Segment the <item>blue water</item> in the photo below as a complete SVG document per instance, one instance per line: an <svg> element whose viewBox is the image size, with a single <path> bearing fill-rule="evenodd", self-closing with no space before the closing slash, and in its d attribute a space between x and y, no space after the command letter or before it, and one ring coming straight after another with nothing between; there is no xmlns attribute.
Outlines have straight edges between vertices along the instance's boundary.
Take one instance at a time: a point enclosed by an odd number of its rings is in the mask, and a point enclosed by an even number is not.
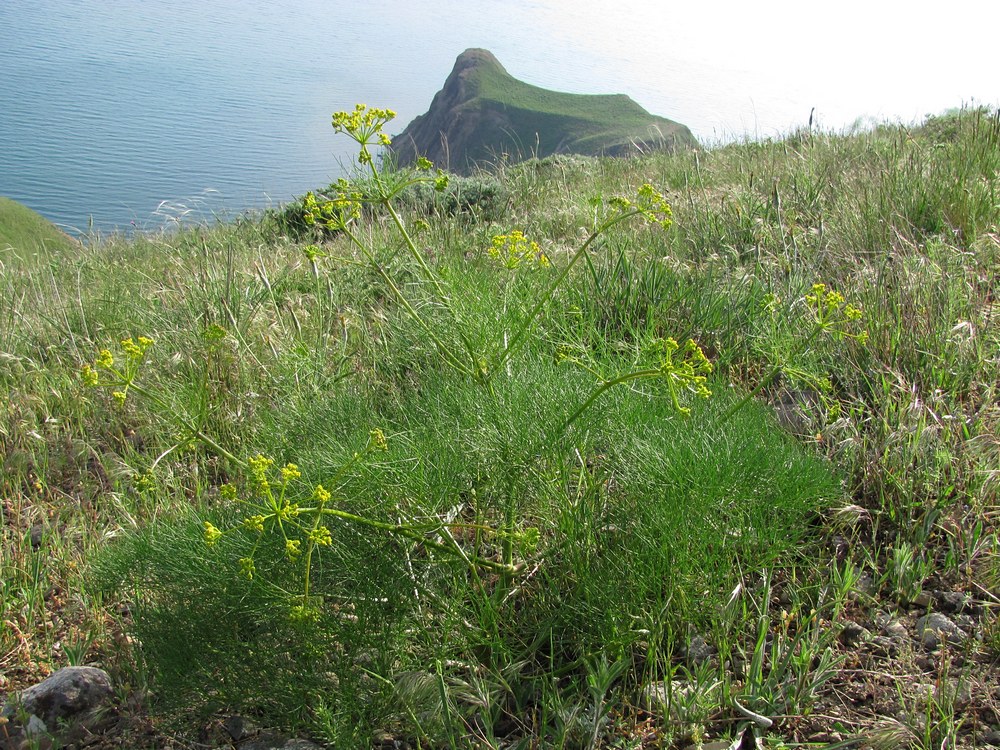
<svg viewBox="0 0 1000 750"><path fill-rule="evenodd" d="M307 0L0 0L0 193L23 202L72 232L148 229L282 203L343 174L354 158L350 143L330 129L330 114L360 101L398 110L394 133L427 108L461 51L469 47L488 47L514 76L547 88L584 93L627 93L652 112L686 123L703 142L774 136L805 125L814 106L820 126L843 129L859 118L912 121L927 113L971 102L996 103L1000 95L992 64L969 58L980 45L985 56L993 46L989 36L1000 13L976 3L978 23L952 27L951 17L927 19L857 4L866 15L851 17L852 0L836 3L837 12L818 17L799 3L775 3L768 13L752 3L705 3L692 8L654 0L614 5L567 0L445 0L427 3L398 0L361 4ZM961 17L961 0L949 12Z"/></svg>

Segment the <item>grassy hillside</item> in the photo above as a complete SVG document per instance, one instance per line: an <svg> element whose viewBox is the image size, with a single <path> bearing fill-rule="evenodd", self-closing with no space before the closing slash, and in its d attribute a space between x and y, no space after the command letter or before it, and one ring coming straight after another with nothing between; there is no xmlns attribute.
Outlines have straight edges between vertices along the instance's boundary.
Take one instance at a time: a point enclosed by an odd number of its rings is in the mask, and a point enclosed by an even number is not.
<svg viewBox="0 0 1000 750"><path fill-rule="evenodd" d="M220 722L233 715L338 747L685 747L758 733L767 747L981 747L998 725L1000 408L1000 274L1000 114L978 109L853 135L800 132L782 140L628 159L551 157L473 175L437 192L411 172L381 182L364 175L304 220L305 201L278 215L167 234L120 237L0 274L0 535L0 692L20 689L59 665L92 663L112 672L121 712L103 727L105 745L160 747L172 743L231 746Z"/></svg>
<svg viewBox="0 0 1000 750"><path fill-rule="evenodd" d="M0 196L0 250L17 253L32 253L40 249L67 251L75 245L74 241L37 213L16 201Z"/></svg>
<svg viewBox="0 0 1000 750"><path fill-rule="evenodd" d="M626 95L587 95L556 92L528 84L511 76L499 65L484 64L477 67L469 79L469 83L477 98L492 105L564 118L580 126L587 122L596 130L618 133L622 141L645 132L651 120L677 125L662 118L655 118Z"/></svg>

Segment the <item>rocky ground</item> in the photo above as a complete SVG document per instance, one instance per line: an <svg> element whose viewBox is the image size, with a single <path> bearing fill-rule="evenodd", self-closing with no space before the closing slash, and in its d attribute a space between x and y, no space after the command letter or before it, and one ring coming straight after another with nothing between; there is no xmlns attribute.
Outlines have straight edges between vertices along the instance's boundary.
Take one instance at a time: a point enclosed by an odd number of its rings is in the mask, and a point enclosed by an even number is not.
<svg viewBox="0 0 1000 750"><path fill-rule="evenodd" d="M779 747L783 741L819 747L1000 747L1000 670L994 650L982 644L994 636L997 603L989 593L930 588L905 605L890 604L862 594L855 597L838 622L820 623L838 633L835 643L839 664L832 677L819 688L818 698L807 714L767 717L774 725L753 727L765 747ZM123 694L104 670L90 666L62 668L32 686L18 685L33 678L25 669L12 674L0 727L0 747L4 750L62 747L96 748L149 747L166 748L231 747L243 750L308 750L317 746L304 738L292 738L256 725L248 717L224 716L183 736L167 733L145 713L143 696ZM664 685L653 685L647 691L647 705L628 721L619 721L619 736L628 748L663 747L663 724L678 718L663 701ZM734 723L750 715L721 706L699 735L685 740L687 746L717 749L731 747ZM686 655L692 665L717 658L712 643L696 637ZM373 738L373 747L412 748L406 739L386 733ZM687 686L675 682L674 695L683 696ZM735 727L739 730L754 723L746 719Z"/></svg>

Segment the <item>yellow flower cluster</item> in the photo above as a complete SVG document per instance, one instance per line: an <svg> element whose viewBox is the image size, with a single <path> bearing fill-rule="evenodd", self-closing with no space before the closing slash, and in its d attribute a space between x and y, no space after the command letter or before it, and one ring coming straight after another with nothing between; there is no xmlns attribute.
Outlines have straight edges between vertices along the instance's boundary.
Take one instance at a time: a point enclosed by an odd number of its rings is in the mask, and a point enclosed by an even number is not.
<svg viewBox="0 0 1000 750"><path fill-rule="evenodd" d="M154 343L152 339L141 335L138 339L128 338L121 341L120 346L124 356L124 363L117 367L115 357L109 349L101 349L93 365L84 365L81 371L82 381L89 387L102 386L100 372L104 371L111 376L110 381L102 385L124 387L119 390L113 391L112 396L120 404L124 404L129 389L135 379L147 351Z"/></svg>
<svg viewBox="0 0 1000 750"><path fill-rule="evenodd" d="M682 348L674 338L658 340L652 348L660 360L659 369L662 375L666 377L668 386L675 408L685 416L690 414L690 409L681 405L679 401L680 391L685 390L701 398L711 397L711 392L707 385L707 376L712 373L713 367L702 350L693 339L689 339Z"/></svg>
<svg viewBox="0 0 1000 750"><path fill-rule="evenodd" d="M361 193L351 190L347 181L342 179L337 182L338 187L337 194L332 198L319 200L313 192L308 192L303 200L303 220L310 226L320 226L333 231L346 229L349 224L361 216L361 204L363 197ZM312 255L307 247L306 254L310 261L314 261L320 254Z"/></svg>
<svg viewBox="0 0 1000 750"><path fill-rule="evenodd" d="M268 475L270 468L274 463L273 459L268 458L259 454L248 459L247 463L254 481L261 490L267 491L270 485Z"/></svg>
<svg viewBox="0 0 1000 750"><path fill-rule="evenodd" d="M671 207L663 195L654 189L650 183L645 183L639 188L635 205L646 219L667 229L672 225L673 221Z"/></svg>
<svg viewBox="0 0 1000 750"><path fill-rule="evenodd" d="M332 125L337 133L346 133L361 145L358 160L361 164L372 164L372 155L367 147L373 143L382 146L387 146L391 144L391 139L382 130L383 126L395 117L396 113L391 109L370 108L363 104L357 104L353 111L335 112L332 117Z"/></svg>
<svg viewBox="0 0 1000 750"><path fill-rule="evenodd" d="M386 437L381 429L376 428L371 431L370 434L369 440L371 448L375 450L383 451L383 452L388 450L388 443Z"/></svg>
<svg viewBox="0 0 1000 750"><path fill-rule="evenodd" d="M266 517L260 514L256 514L244 518L242 524L245 529L258 533L263 533Z"/></svg>
<svg viewBox="0 0 1000 750"><path fill-rule="evenodd" d="M319 246L311 244L303 248L303 252L310 263L315 264L317 260L325 255L321 250ZM315 202L315 197L313 194L313 199Z"/></svg>
<svg viewBox="0 0 1000 750"><path fill-rule="evenodd" d="M205 541L208 546L212 546L223 536L223 532L210 522L206 521L203 523Z"/></svg>
<svg viewBox="0 0 1000 750"><path fill-rule="evenodd" d="M85 384L90 387L94 387L98 385L99 381L99 376L97 370L87 363L82 369L82 378Z"/></svg>
<svg viewBox="0 0 1000 750"><path fill-rule="evenodd" d="M618 196L610 198L608 202L613 211L609 221L613 221L625 215L640 215L650 222L658 225L665 229L669 228L673 224L672 210L665 197L649 183L644 183L638 190L634 199ZM596 202L599 206L602 200L598 198Z"/></svg>
<svg viewBox="0 0 1000 750"><path fill-rule="evenodd" d="M366 139L381 131L384 125L396 117L396 112L390 109L370 108L366 104L357 103L353 111L342 111L332 114L332 123L334 130L338 133L346 133L361 142L362 138Z"/></svg>
<svg viewBox="0 0 1000 750"><path fill-rule="evenodd" d="M332 535L328 528L324 526L318 526L308 532L308 542L321 546L330 546L332 543Z"/></svg>
<svg viewBox="0 0 1000 750"><path fill-rule="evenodd" d="M522 232L517 229L507 234L498 235L493 238L491 246L488 251L489 255L497 260L506 268L512 270L516 269L523 265L533 266L539 268L548 268L551 264L548 258L536 242L528 240Z"/></svg>
<svg viewBox="0 0 1000 750"><path fill-rule="evenodd" d="M805 295L804 299L814 318L817 326L839 337L853 338L863 344L867 343L869 333L865 330L855 331L863 317L862 309L847 302L842 294L827 287L824 283L815 283L812 287L811 292Z"/></svg>
<svg viewBox="0 0 1000 750"><path fill-rule="evenodd" d="M123 351L128 358L135 360L141 359L149 348L154 343L152 339L144 336L140 336L137 341L130 338L121 341L121 346Z"/></svg>

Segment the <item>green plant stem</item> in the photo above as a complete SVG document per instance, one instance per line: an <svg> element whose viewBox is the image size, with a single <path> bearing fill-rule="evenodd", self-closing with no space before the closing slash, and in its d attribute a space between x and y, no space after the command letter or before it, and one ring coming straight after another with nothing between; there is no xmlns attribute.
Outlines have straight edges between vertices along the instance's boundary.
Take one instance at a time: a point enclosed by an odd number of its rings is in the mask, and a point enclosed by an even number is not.
<svg viewBox="0 0 1000 750"><path fill-rule="evenodd" d="M779 362L758 385L755 389L747 394L738 402L724 413L718 420L722 422L726 421L743 408L778 377L786 367ZM825 327L822 323L818 323L806 338L802 340L793 352L790 360L802 353L805 349Z"/></svg>
<svg viewBox="0 0 1000 750"><path fill-rule="evenodd" d="M562 284L576 263L585 253L591 244L602 234L615 225L627 219L640 214L642 212L634 209L606 221L595 229L573 255L569 261L529 313L523 324L513 335L498 356L486 375L487 379L491 378L494 373L502 369L511 358L521 344L534 322Z"/></svg>
<svg viewBox="0 0 1000 750"><path fill-rule="evenodd" d="M629 381L648 378L661 377L664 373L659 369L637 370L605 382L598 386L584 402L558 428L545 437L545 443L548 443L558 435L563 433L583 414L587 411L598 398L613 387Z"/></svg>
<svg viewBox="0 0 1000 750"><path fill-rule="evenodd" d="M471 362L471 372L478 371L476 352L466 335L462 322L452 306L439 278L429 266L423 256L417 248L398 213L392 205L391 197L385 189L385 184L373 161L368 164L373 177L380 189L380 202L386 209L402 237L410 255L417 263L425 277L433 286L438 300L449 312L457 325L460 337Z"/></svg>
<svg viewBox="0 0 1000 750"><path fill-rule="evenodd" d="M436 526L421 528L384 522L332 508L318 507L312 508L302 508L301 513L317 513L314 529L318 526L318 519L323 515L330 515L357 524L386 531L407 538L452 557L460 558L467 563L509 575L516 572L516 567L509 563L500 563L475 556L469 556L459 549L427 539L424 535L427 531L433 530ZM245 469L248 465L245 460L240 459L225 449L201 430L178 415L174 415L177 422L190 432L192 437L202 442L212 450ZM143 387L132 384L131 389L148 399L162 410L169 413L168 405L154 393ZM343 475L346 468L359 460L361 454L357 455L338 473L336 479ZM309 582L309 564L306 565L305 596L308 596ZM307 552L307 563L311 560L313 543L310 542Z"/></svg>
<svg viewBox="0 0 1000 750"><path fill-rule="evenodd" d="M435 345L442 356L448 364L463 374L471 374L471 370L464 365L441 340L418 312L414 309L412 305L395 283L392 278L376 260L368 248L359 240L355 234L345 227L344 231L355 246L359 248L388 286L410 316L414 319Z"/></svg>
<svg viewBox="0 0 1000 750"><path fill-rule="evenodd" d="M516 566L485 559L477 556L468 556L464 552L460 554L452 547L427 539L425 533L441 527L436 525L428 527L416 527L379 521L333 508L301 509L302 513L313 512L336 517L354 523L385 531L414 540L424 546L446 554L451 557L457 557L471 562L480 567L511 575L517 571Z"/></svg>
<svg viewBox="0 0 1000 750"><path fill-rule="evenodd" d="M246 462L240 459L220 445L193 423L176 413L174 409L154 393L142 386L130 383L129 388L149 400L160 409L162 413L172 413L175 421L191 434L189 436L198 440L220 455L242 467L246 468Z"/></svg>
<svg viewBox="0 0 1000 750"><path fill-rule="evenodd" d="M417 248L401 219L389 200L385 199L383 203L402 236L410 254L418 263L424 273L433 285L439 301L449 312L456 323L461 340L472 365L472 372L478 371L476 351L467 337L462 321L451 305L438 277L434 274Z"/></svg>

